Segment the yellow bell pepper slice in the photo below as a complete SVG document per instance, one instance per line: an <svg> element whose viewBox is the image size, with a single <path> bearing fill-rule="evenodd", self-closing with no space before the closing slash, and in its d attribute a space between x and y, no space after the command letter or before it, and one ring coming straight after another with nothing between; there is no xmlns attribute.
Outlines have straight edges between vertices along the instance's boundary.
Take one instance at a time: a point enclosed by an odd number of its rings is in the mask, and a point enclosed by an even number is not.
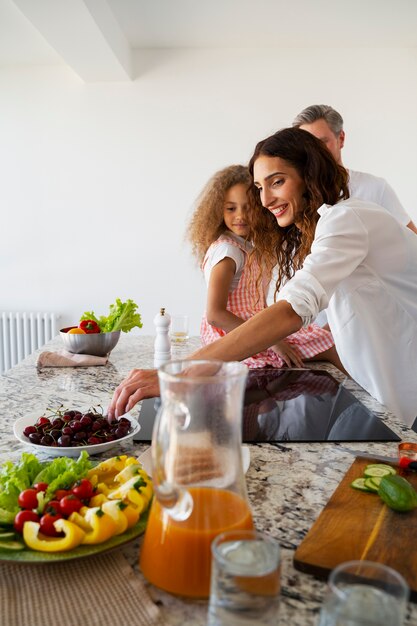
<svg viewBox="0 0 417 626"><path fill-rule="evenodd" d="M121 500L111 500L113 501L108 501L102 504L102 510L107 514L111 516L116 524L116 528L115 535L122 534L127 529L128 525L128 520L123 510L123 504Z"/></svg>
<svg viewBox="0 0 417 626"><path fill-rule="evenodd" d="M103 461L89 471L86 477L94 484L101 482L108 483L113 482L115 475L122 471L127 464L133 463L137 463L137 459L134 457L129 457L126 455L120 455Z"/></svg>
<svg viewBox="0 0 417 626"><path fill-rule="evenodd" d="M115 521L109 514L104 512L101 507L82 507L79 513L72 513L68 519L72 522L79 525L81 529L85 530L85 535L82 541L82 544L96 544L103 543L116 534L117 525Z"/></svg>
<svg viewBox="0 0 417 626"><path fill-rule="evenodd" d="M127 528L129 529L133 527L138 521L141 513L140 509L128 501L122 501L126 508L123 508L123 512L126 518L127 518L128 524Z"/></svg>
<svg viewBox="0 0 417 626"><path fill-rule="evenodd" d="M145 509L151 498L153 493L152 484L150 480L145 472L141 472L140 474L134 476L124 483L117 489L108 494L108 499L126 499L133 504L138 507L140 512L141 512Z"/></svg>
<svg viewBox="0 0 417 626"><path fill-rule="evenodd" d="M91 498L89 502L89 506L92 507L99 507L103 505L104 503L108 501L108 499L104 493L98 493Z"/></svg>
<svg viewBox="0 0 417 626"><path fill-rule="evenodd" d="M134 476L138 475L141 470L142 470L142 466L137 462L125 466L124 469L117 474L114 479L115 483L123 483L127 481Z"/></svg>
<svg viewBox="0 0 417 626"><path fill-rule="evenodd" d="M85 532L80 527L68 520L63 519L59 519L54 522L54 526L58 532L64 532L64 537L52 537L44 535L39 536L40 524L37 522L26 521L24 525L23 530L23 537L25 542L28 547L34 550L46 552L61 552L71 550L81 544L85 536Z"/></svg>

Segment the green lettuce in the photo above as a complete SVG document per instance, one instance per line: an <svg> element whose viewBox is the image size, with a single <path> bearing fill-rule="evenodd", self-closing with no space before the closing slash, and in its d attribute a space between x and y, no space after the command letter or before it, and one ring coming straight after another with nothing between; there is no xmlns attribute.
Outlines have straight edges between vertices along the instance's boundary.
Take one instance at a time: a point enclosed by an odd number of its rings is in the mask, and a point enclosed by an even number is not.
<svg viewBox="0 0 417 626"><path fill-rule="evenodd" d="M0 509L15 514L20 510L17 502L20 492L32 486L36 477L45 465L34 454L28 453L23 453L20 462L16 464L10 461L6 461L0 468Z"/></svg>
<svg viewBox="0 0 417 626"><path fill-rule="evenodd" d="M141 316L137 311L138 306L133 300L129 299L123 303L120 299L116 299L116 302L109 307L109 315L97 317L93 311L86 312L81 316L80 321L87 320L93 320L99 325L101 332L105 332L122 331L126 333L133 329L135 327L142 328Z"/></svg>
<svg viewBox="0 0 417 626"><path fill-rule="evenodd" d="M13 522L14 516L20 509L18 505L18 497L20 492L39 482L45 482L49 485L44 498L45 502L52 498L56 490L62 488L69 488L79 479L85 477L92 464L86 451L82 450L77 460L69 457L58 457L50 462L41 462L34 454L23 453L19 463L5 462L0 468L0 523L2 519L6 520L6 512L12 514L11 523Z"/></svg>
<svg viewBox="0 0 417 626"><path fill-rule="evenodd" d="M51 462L46 465L36 476L34 482L46 482L48 485L45 500L48 501L52 498L56 490L61 489L69 489L78 480L84 477L92 466L89 456L84 449L76 461L70 457L57 457Z"/></svg>

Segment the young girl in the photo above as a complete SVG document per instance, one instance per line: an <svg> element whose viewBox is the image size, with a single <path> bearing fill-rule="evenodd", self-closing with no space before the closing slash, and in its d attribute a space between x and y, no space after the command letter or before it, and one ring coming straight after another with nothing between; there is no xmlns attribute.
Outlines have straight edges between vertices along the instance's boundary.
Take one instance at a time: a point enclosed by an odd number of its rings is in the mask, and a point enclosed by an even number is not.
<svg viewBox="0 0 417 626"><path fill-rule="evenodd" d="M267 306L266 296L276 258L272 246L270 251L263 249L262 257L250 242L254 234L251 228L247 192L251 182L249 170L241 165L234 165L217 172L209 181L200 195L188 231L188 237L192 244L194 253L201 263L208 289L206 312L201 323L201 338L204 345L212 343L246 321ZM302 360L316 358L330 361L341 368L331 334L314 323L268 349L245 360L250 368L271 366L279 368L286 365L302 367Z"/></svg>

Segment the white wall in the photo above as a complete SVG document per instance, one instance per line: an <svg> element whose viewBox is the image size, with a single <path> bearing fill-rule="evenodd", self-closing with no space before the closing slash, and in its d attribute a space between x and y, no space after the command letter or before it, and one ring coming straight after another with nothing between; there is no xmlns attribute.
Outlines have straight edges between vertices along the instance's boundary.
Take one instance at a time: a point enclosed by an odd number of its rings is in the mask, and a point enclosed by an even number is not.
<svg viewBox="0 0 417 626"><path fill-rule="evenodd" d="M312 103L329 103L344 115L346 132L345 165L387 177L416 223L417 217L414 183L417 170L417 94L416 49L286 50L247 50L162 50L137 53L138 79L132 83L84 84L68 69L57 67L0 69L0 151L2 230L0 253L0 310L53 310L62 314L62 325L76 323L82 311L94 309L100 315L116 297L136 299L144 321L143 334L153 334L152 318L162 305L169 311L190 313L193 333L197 333L205 299L205 286L183 238L194 200L209 176L223 166L248 160L257 141L288 124L301 109Z"/></svg>

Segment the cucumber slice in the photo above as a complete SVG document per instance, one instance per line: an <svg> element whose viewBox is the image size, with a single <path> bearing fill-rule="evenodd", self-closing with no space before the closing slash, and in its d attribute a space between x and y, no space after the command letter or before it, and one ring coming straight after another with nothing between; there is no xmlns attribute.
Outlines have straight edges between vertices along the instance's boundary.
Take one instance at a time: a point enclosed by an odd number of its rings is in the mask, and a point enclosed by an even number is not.
<svg viewBox="0 0 417 626"><path fill-rule="evenodd" d="M387 465L381 464L376 464L372 465L367 465L364 471L364 475L368 477L382 477L386 475L391 475L396 474L396 470L392 467Z"/></svg>
<svg viewBox="0 0 417 626"><path fill-rule="evenodd" d="M368 490L374 492L374 493L378 493L378 491L379 487L375 485L373 481L374 479L371 477L364 479L364 484L367 489L368 487Z"/></svg>
<svg viewBox="0 0 417 626"><path fill-rule="evenodd" d="M371 476L373 477L369 477L369 479L376 488L378 489L383 476Z"/></svg>
<svg viewBox="0 0 417 626"><path fill-rule="evenodd" d="M8 532L0 532L0 541L11 540L15 539L15 533L11 531L6 531Z"/></svg>
<svg viewBox="0 0 417 626"><path fill-rule="evenodd" d="M6 550L19 551L25 549L25 545L22 543L18 541L0 541L0 550Z"/></svg>
<svg viewBox="0 0 417 626"><path fill-rule="evenodd" d="M365 485L365 478L357 478L351 483L351 487L355 488L355 489L367 492L375 491L370 489Z"/></svg>

